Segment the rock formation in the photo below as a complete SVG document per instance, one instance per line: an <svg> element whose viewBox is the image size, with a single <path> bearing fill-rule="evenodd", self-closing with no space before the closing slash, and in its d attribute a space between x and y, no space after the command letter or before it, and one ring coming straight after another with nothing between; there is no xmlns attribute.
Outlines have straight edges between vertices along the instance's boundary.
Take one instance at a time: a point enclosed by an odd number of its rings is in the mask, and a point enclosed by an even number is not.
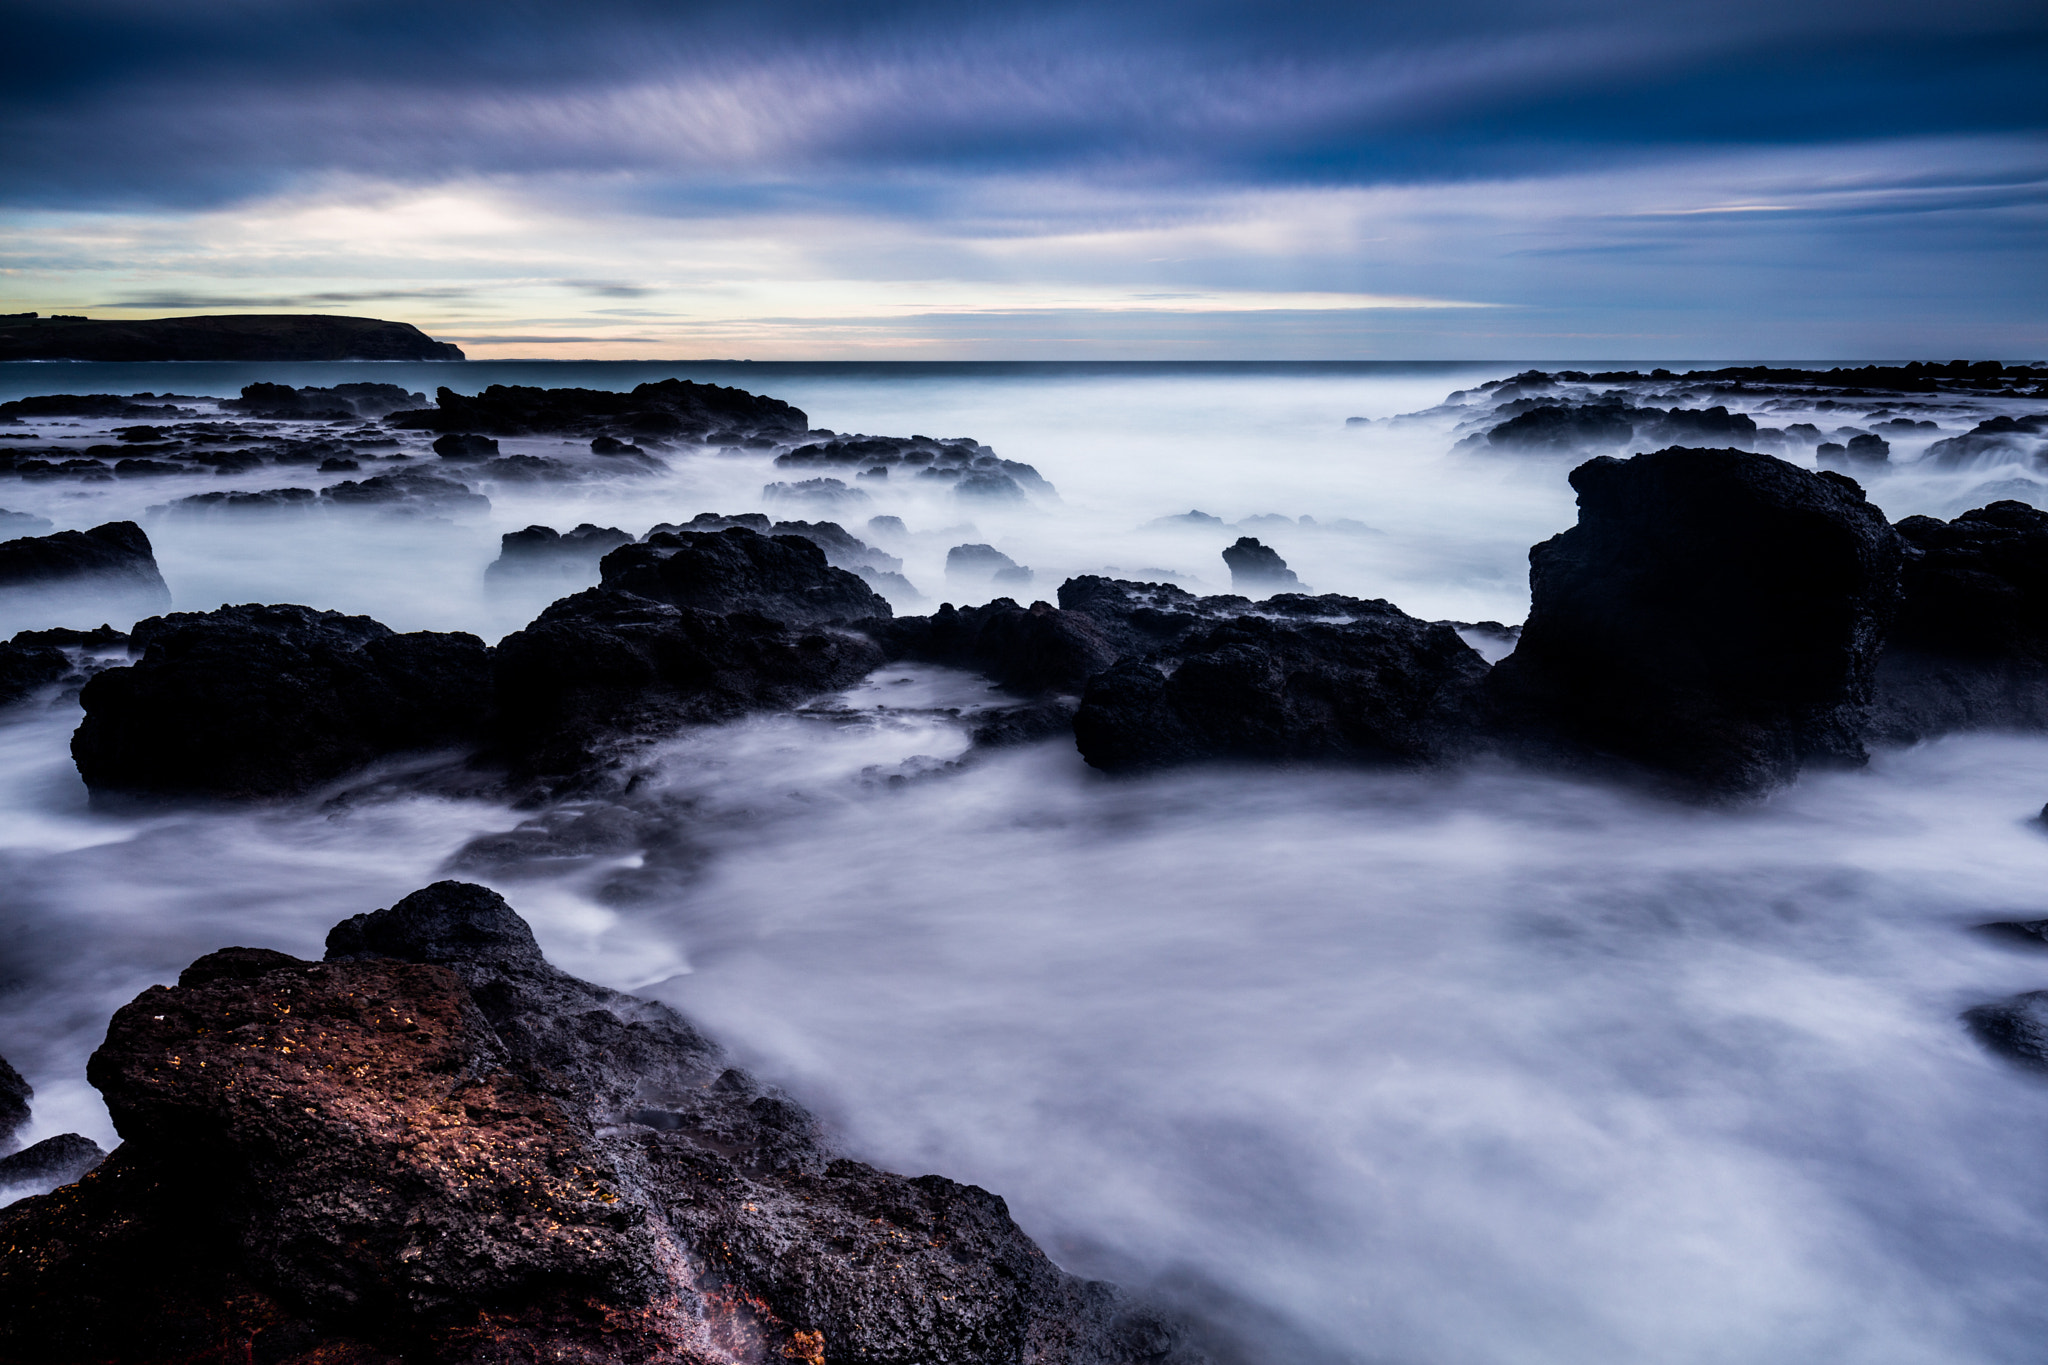
<svg viewBox="0 0 2048 1365"><path fill-rule="evenodd" d="M0 1359L42 1362L222 1360L461 1363L521 1360L753 1365L768 1361L945 1361L1088 1365L1201 1360L1180 1330L1111 1287L1063 1274L1020 1232L998 1196L933 1175L909 1179L834 1155L807 1112L729 1065L715 1046L670 1009L570 978L545 961L524 922L487 889L446 881L335 927L323 963L249 947L214 952L118 1012L88 1070L125 1140L113 1157L83 1181L0 1212Z"/></svg>
<svg viewBox="0 0 2048 1365"><path fill-rule="evenodd" d="M65 531L38 537L24 537L0 542L0 590L89 583L167 607L171 598L156 564L148 536L132 521L109 522L86 531Z"/></svg>
<svg viewBox="0 0 2048 1365"><path fill-rule="evenodd" d="M1572 471L1580 508L1579 524L1531 550L1532 609L1516 650L1493 669L1487 689L1509 733L1550 761L1571 761L1574 752L1644 770L1701 796L1753 796L1790 780L1808 763L1859 764L1878 651L1894 609L1900 560L1899 539L1851 479L1742 451L1671 449L1623 461L1603 456Z"/></svg>
<svg viewBox="0 0 2048 1365"><path fill-rule="evenodd" d="M449 433L481 433L492 437L545 434L592 437L623 434L638 439L745 445L760 441L762 449L806 435L809 418L789 404L734 388L670 379L638 386L629 393L599 390L491 385L475 396L461 395L445 387L438 390L436 407L392 414L386 421L395 427Z"/></svg>
<svg viewBox="0 0 2048 1365"><path fill-rule="evenodd" d="M82 778L96 795L268 798L297 794L387 755L475 742L487 717L491 683L489 657L481 641L468 634L421 632L401 635L368 618L297 606L252 604L203 613L178 613L139 622L132 636L136 663L96 674L80 693L85 716L71 743Z"/></svg>
<svg viewBox="0 0 2048 1365"><path fill-rule="evenodd" d="M0 324L0 360L209 361L463 360L460 347L431 340L409 323L325 315L217 315L138 320L42 319L32 316Z"/></svg>
<svg viewBox="0 0 2048 1365"><path fill-rule="evenodd" d="M1248 536L1241 538L1221 553L1231 574L1233 588L1242 593L1263 595L1278 592L1298 592L1304 590L1299 579L1277 552L1256 539Z"/></svg>

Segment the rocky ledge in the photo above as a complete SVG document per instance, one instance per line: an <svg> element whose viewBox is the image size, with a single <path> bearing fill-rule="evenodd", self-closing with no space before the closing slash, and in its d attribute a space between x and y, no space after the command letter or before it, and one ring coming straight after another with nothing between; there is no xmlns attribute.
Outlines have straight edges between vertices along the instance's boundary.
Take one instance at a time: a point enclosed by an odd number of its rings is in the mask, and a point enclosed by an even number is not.
<svg viewBox="0 0 2048 1365"><path fill-rule="evenodd" d="M324 315L214 315L118 321L60 317L44 319L30 313L0 320L0 360L193 361L464 360L463 352L455 345L433 341L411 324L374 319Z"/></svg>
<svg viewBox="0 0 2048 1365"><path fill-rule="evenodd" d="M1036 1365L1207 1361L1186 1330L1111 1286L1063 1273L1016 1226L999 1196L933 1174L909 1179L835 1154L810 1113L730 1065L717 1046L668 1008L574 979L545 961L527 925L493 891L447 881L334 927L321 963L246 946L214 952L120 1010L89 1066L124 1142L85 1179L0 1212L0 1361L261 1362L272 1365L498 1362L1032 1362Z"/></svg>

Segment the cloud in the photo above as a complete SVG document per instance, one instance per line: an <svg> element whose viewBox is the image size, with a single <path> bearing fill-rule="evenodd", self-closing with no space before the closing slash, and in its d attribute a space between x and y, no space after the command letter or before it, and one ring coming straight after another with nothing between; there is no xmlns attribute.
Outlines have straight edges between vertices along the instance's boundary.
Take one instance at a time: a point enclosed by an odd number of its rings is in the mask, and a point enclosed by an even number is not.
<svg viewBox="0 0 2048 1365"><path fill-rule="evenodd" d="M658 292L654 287L610 281L564 279L557 283L598 297L611 298L641 298Z"/></svg>

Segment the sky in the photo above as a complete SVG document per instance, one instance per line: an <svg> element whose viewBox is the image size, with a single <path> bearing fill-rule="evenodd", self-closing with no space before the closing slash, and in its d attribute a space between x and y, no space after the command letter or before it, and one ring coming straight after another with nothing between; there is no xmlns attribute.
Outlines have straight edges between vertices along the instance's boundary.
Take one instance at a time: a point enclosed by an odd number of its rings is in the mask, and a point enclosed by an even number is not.
<svg viewBox="0 0 2048 1365"><path fill-rule="evenodd" d="M2035 0L1474 0L1050 3L576 0L0 0L13 61L0 91L0 309L117 318L229 312L320 312L402 319L483 357L839 359L2048 359L2048 7Z"/></svg>

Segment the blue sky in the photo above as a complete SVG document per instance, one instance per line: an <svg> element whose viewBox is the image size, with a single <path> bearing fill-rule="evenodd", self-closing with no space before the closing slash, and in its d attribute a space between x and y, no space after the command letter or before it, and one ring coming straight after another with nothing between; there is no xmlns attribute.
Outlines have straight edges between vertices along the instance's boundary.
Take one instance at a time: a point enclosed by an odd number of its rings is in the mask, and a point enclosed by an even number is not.
<svg viewBox="0 0 2048 1365"><path fill-rule="evenodd" d="M115 316L234 311L319 311L406 318L478 355L919 358L1854 358L2048 355L2048 7L2033 3L1630 3L1170 4L470 3L321 0L6 0L1 15L17 58L0 98L0 308Z"/></svg>

